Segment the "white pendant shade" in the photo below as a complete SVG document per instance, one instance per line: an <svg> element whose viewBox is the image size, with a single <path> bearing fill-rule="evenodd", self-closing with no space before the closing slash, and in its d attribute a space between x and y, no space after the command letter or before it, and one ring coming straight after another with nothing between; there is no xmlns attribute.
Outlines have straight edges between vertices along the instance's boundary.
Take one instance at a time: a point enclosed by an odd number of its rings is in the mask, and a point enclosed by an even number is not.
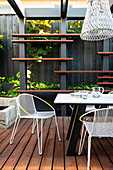
<svg viewBox="0 0 113 170"><path fill-rule="evenodd" d="M97 41L107 39L113 37L113 21L110 9L108 0L88 0L88 5L84 22L81 34L80 36L82 40L93 41Z"/></svg>

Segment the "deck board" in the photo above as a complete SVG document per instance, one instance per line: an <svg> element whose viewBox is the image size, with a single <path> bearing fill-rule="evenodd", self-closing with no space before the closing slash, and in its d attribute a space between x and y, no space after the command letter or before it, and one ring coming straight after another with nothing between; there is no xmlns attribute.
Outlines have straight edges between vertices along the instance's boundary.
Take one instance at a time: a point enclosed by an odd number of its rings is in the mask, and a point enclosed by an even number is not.
<svg viewBox="0 0 113 170"><path fill-rule="evenodd" d="M42 162L41 165L40 170L46 170L44 169L51 170L52 162L53 158L54 144L56 130L55 121L53 118L52 121L51 126L49 131L49 135L46 142L45 150L43 156Z"/></svg>
<svg viewBox="0 0 113 170"><path fill-rule="evenodd" d="M39 169L41 162L41 161L43 157L43 154L41 157L38 153L38 146L36 142L36 145L34 149L34 151L31 158L28 168L28 170L32 170L31 169L35 170ZM51 119L47 119L49 120L45 122L43 130L43 141L42 146L43 152L44 152L47 139L49 130L51 123Z"/></svg>
<svg viewBox="0 0 113 170"><path fill-rule="evenodd" d="M81 155L79 157L78 155L74 156L66 156L66 151L68 143L67 139L66 141L66 136L69 124L70 119L67 117L58 117L58 122L61 136L62 140L63 141L59 142L56 130L55 122L55 118L45 120L43 130L43 152L42 156L39 156L38 152L37 137L36 130L35 128L35 132L33 135L31 134L32 124L32 120L25 120L27 119L22 120L17 131L17 133L15 137L14 142L11 146L9 143L9 141L11 134L12 126L8 129L4 131L0 129L0 140L1 138L0 149L1 153L0 158L0 169L7 170L13 170L11 169L20 170L39 170L78 170L86 170L87 166L87 136L85 143L83 151ZM112 170L113 168L113 147L112 149L113 143L113 139L111 138L102 138L100 139L96 138L92 138L91 159L91 170L101 170L105 169L108 170Z"/></svg>
<svg viewBox="0 0 113 170"><path fill-rule="evenodd" d="M0 155L3 151L9 145L10 137L11 137L12 127L11 130L8 135L6 136L5 140L2 140L0 144ZM24 119L20 122L20 125L17 130L16 136L19 132L21 129L24 126L27 121L26 119ZM13 126L12 126L13 127ZM7 130L6 131L7 131Z"/></svg>
<svg viewBox="0 0 113 170"><path fill-rule="evenodd" d="M37 136L33 134L33 136L32 134L29 142L28 142L26 147L21 157L20 158L20 159L17 164L15 169L17 170L21 170L22 167L22 169L26 169L26 168L29 162L31 156L33 152L34 148L37 143ZM36 134L36 127L34 133ZM31 133L31 127L30 129L30 135Z"/></svg>
<svg viewBox="0 0 113 170"><path fill-rule="evenodd" d="M91 148L91 161L90 161L91 170L96 170L96 169L101 170L102 169L102 167L98 159L98 157L96 156L95 150L94 150L93 144ZM87 139L89 138L86 136L85 144L84 144L84 150L86 155L87 155L87 149L88 149L88 140ZM87 157L87 156L86 156ZM93 158L93 159L92 159Z"/></svg>
<svg viewBox="0 0 113 170"><path fill-rule="evenodd" d="M69 125L69 121L71 121L67 118L65 118L63 119L64 123L63 121L64 125L64 134L65 148L65 170L77 170L75 159L75 157L74 156L70 157L71 156L66 156L66 151L68 144L68 140L65 140L66 138Z"/></svg>
<svg viewBox="0 0 113 170"><path fill-rule="evenodd" d="M94 138L92 141L92 143L94 147L95 151L98 156L98 160L99 158L101 165L102 163L103 169L109 170L113 169L113 166L107 155L103 149L97 138Z"/></svg>
<svg viewBox="0 0 113 170"><path fill-rule="evenodd" d="M60 170L58 169L63 170L64 168L64 152L63 143L64 145L63 138L63 124L62 120L63 122L62 118L63 117L59 118L58 123L60 132L61 140L62 140L61 143L58 139L58 136L56 132L55 148L54 157L53 170ZM59 152L60 154L60 160L59 157Z"/></svg>
<svg viewBox="0 0 113 170"><path fill-rule="evenodd" d="M25 134L27 131L27 130L31 125L31 119L29 122L28 120L25 126L23 126L23 127L20 132L21 133L18 133L15 137L14 142L11 146L10 143L2 153L0 156L0 168L2 168L3 164L5 169L6 165L5 162L7 162L7 161L15 150L22 138ZM21 146L20 147L21 149ZM15 162L15 159L14 160Z"/></svg>

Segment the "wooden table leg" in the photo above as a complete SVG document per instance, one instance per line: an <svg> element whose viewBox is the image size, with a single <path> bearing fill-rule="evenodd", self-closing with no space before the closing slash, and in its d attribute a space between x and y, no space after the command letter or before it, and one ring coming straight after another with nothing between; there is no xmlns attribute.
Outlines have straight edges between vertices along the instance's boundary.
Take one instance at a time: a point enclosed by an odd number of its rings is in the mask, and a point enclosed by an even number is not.
<svg viewBox="0 0 113 170"><path fill-rule="evenodd" d="M75 151L78 140L81 127L81 124L83 124L79 121L79 117L84 113L85 113L86 105L77 105L76 110L74 116L75 114L72 127L70 135L69 140L67 151L67 156L74 156L75 155Z"/></svg>
<svg viewBox="0 0 113 170"><path fill-rule="evenodd" d="M71 115L71 118L68 130L66 138L66 140L69 140L70 135L73 123L76 111L77 105L75 105L73 111Z"/></svg>

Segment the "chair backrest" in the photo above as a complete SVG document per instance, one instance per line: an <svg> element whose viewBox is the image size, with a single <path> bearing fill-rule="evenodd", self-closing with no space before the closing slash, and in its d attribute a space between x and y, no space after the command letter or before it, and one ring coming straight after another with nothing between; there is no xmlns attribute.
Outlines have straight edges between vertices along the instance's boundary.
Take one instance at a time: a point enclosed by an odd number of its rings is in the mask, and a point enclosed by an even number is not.
<svg viewBox="0 0 113 170"><path fill-rule="evenodd" d="M113 137L113 108L106 108L102 109L97 109L92 112L94 112L94 116L92 117L90 117L87 113L87 115L86 122L85 122L87 126L88 127L90 132L92 136L108 137ZM90 113L92 113L91 111ZM89 118L87 117L89 116Z"/></svg>
<svg viewBox="0 0 113 170"><path fill-rule="evenodd" d="M113 108L106 108L102 109L99 109L95 111L93 112L95 112L94 115L94 121L97 122L105 123L109 122L113 122Z"/></svg>
<svg viewBox="0 0 113 170"><path fill-rule="evenodd" d="M21 116L28 116L30 114L31 115L35 113L36 109L35 108L35 104L33 99L33 95L29 94L20 94L17 98L17 104L20 117Z"/></svg>

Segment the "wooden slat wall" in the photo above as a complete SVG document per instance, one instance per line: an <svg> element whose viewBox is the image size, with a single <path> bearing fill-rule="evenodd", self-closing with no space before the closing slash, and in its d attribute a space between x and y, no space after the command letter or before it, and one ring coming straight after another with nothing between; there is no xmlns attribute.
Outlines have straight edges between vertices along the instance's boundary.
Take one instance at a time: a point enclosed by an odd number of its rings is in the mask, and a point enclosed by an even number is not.
<svg viewBox="0 0 113 170"><path fill-rule="evenodd" d="M69 51L69 55L73 57L74 59L71 63L71 60L68 65L68 70L98 70L102 70L102 57L97 55L96 52L102 50L102 41L98 42L91 42L83 41L78 37L74 37L74 42L71 46L70 44L68 45ZM68 84L78 84L84 82L86 84L95 83L97 81L96 78L98 74L82 73L74 74L74 72L71 76L71 74L68 74ZM101 75L100 73L99 75Z"/></svg>
<svg viewBox="0 0 113 170"><path fill-rule="evenodd" d="M0 34L1 34L5 37L3 38L4 46L4 55L0 56L0 67L1 65L0 72L0 76L5 76L9 77L14 75L14 77L19 70L18 65L19 67L19 63L17 62L14 63L12 60L12 57L17 57L19 56L18 51L18 44L12 44L11 39L12 41L12 37L11 34L14 33L18 33L18 17L15 15L1 15L0 18Z"/></svg>
<svg viewBox="0 0 113 170"><path fill-rule="evenodd" d="M102 70L102 56L97 55L98 50L99 51L103 51L102 46L103 46L103 42L102 41L98 42L91 42L83 41L78 37L73 37L74 41L73 43L69 44L67 44L67 54L69 57L73 57L75 59L72 61L67 61L67 70ZM19 62L17 61L11 61L12 57L18 58L19 54L18 43L16 44L17 43L12 44L11 40L12 38L11 34L14 33L14 34L18 33L18 17L15 15L3 15L5 16L0 16L0 34L4 34L4 56L1 56L0 63L0 76L15 76L16 74L19 70ZM39 63L34 62L34 64L31 68L32 73L32 80L38 81L39 82L48 81L51 83L60 83L60 74L56 74L55 75L54 70L60 70L60 61L42 61L41 63L37 62ZM98 74L80 73L76 74L72 73L74 74L67 74L67 84L71 85L72 84L81 84L79 83L83 82L86 84L95 83L97 82L97 76L101 76L103 74ZM53 47L51 52L48 53L47 57L60 57L59 50L59 44L52 44ZM55 31L59 29L59 25L58 22L52 24L52 32L50 33L55 33ZM113 55L110 55L110 69L113 70L112 66L113 64ZM109 51L113 51L113 46L112 39L110 39L110 47ZM13 40L18 39L17 37L13 37ZM28 64L29 64L33 63L32 62L31 60Z"/></svg>

